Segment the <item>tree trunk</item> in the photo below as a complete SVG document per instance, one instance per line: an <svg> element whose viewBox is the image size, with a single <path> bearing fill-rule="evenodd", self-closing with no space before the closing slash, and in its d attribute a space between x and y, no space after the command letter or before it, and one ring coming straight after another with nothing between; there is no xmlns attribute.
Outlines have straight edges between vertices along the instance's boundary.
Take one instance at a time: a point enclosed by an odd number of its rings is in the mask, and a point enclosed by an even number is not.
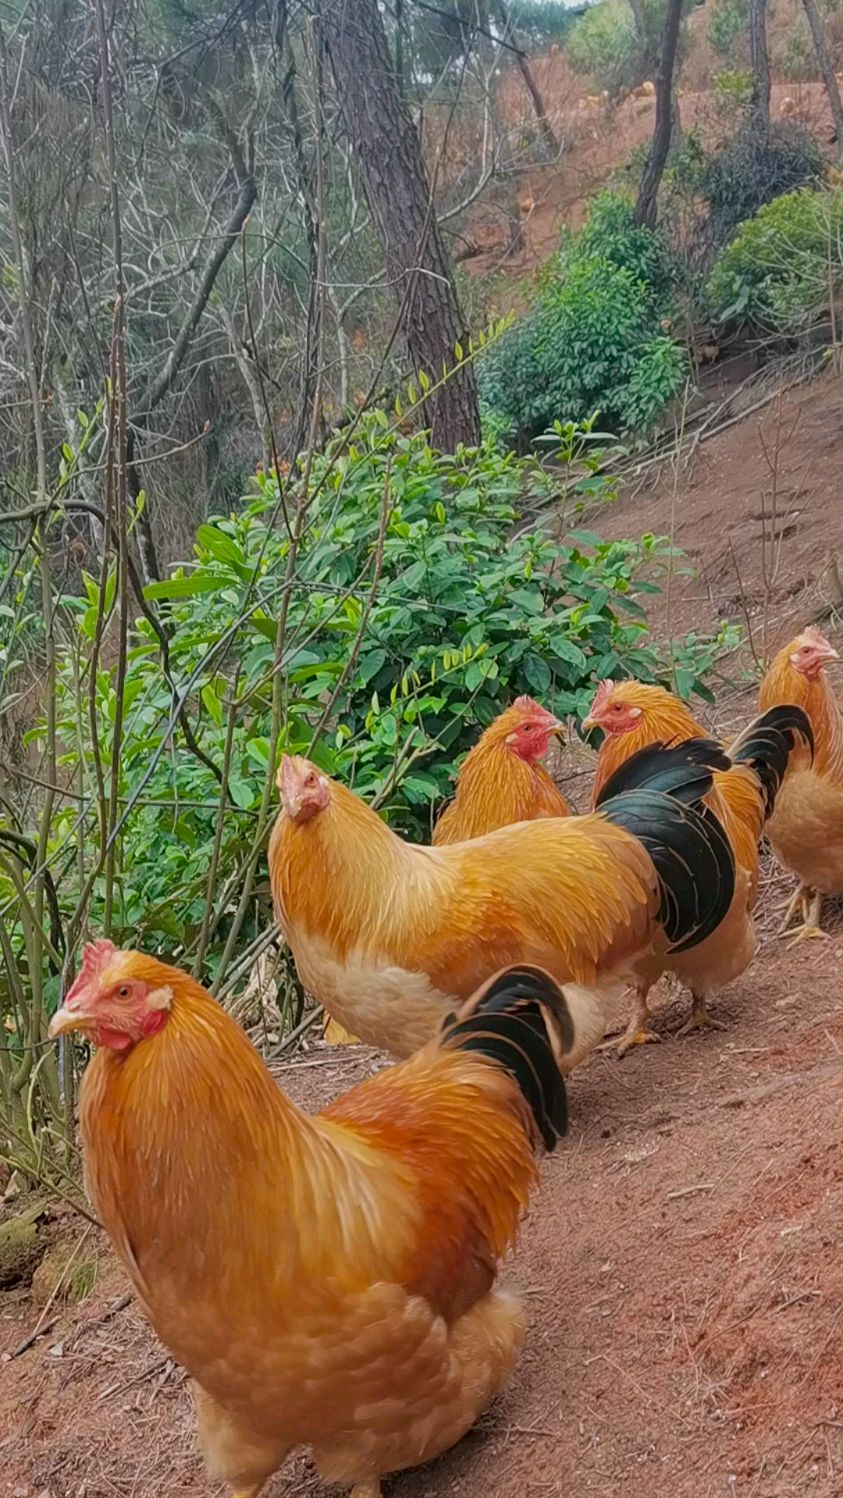
<svg viewBox="0 0 843 1498"><path fill-rule="evenodd" d="M771 85L767 41L766 20L767 0L749 0L750 42L750 60L753 77L753 95L751 121L760 137L768 138L770 129L770 101Z"/></svg>
<svg viewBox="0 0 843 1498"><path fill-rule="evenodd" d="M554 158L560 154L559 142L547 115L543 98L537 85L526 53L518 44L504 0L496 0L495 6L504 36L508 36L515 51L516 60L526 89L530 97L537 123L549 152Z"/></svg>
<svg viewBox="0 0 843 1498"><path fill-rule="evenodd" d="M843 107L832 58L822 18L817 7L816 0L803 0L803 5L811 32L820 73L828 95L838 146L843 148Z"/></svg>
<svg viewBox="0 0 843 1498"><path fill-rule="evenodd" d="M443 380L443 368L450 372L456 363L455 345L468 340L440 235L415 126L400 96L377 0L322 0L319 22L336 84L344 124L356 156L366 199L384 252L387 279L398 302L400 324L415 372L424 373L435 387L426 406L435 447L452 452L458 444L476 445L481 437L475 374L470 362Z"/></svg>
<svg viewBox="0 0 843 1498"><path fill-rule="evenodd" d="M656 71L656 109L653 139L644 171L634 212L634 222L652 228L656 225L658 193L670 147L674 118L673 95L673 78L681 19L683 0L668 0L661 46Z"/></svg>

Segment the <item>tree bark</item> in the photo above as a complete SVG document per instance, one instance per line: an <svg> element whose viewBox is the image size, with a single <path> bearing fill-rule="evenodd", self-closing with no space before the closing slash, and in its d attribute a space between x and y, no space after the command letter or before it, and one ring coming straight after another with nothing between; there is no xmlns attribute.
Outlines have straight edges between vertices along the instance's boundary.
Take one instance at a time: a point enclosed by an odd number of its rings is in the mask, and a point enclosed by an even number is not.
<svg viewBox="0 0 843 1498"><path fill-rule="evenodd" d="M470 362L454 372L456 343L468 340L440 235L416 129L400 95L377 0L323 0L318 18L336 85L343 121L357 160L364 191L384 253L387 278L398 303L399 320L414 370L427 376L435 388L427 402L433 444L444 451L453 451L458 444L476 445L481 437L475 374ZM443 370L450 371L443 383Z"/></svg>
<svg viewBox="0 0 843 1498"><path fill-rule="evenodd" d="M838 146L843 148L843 106L824 24L815 0L803 0L803 6L811 32L820 73L828 95Z"/></svg>
<svg viewBox="0 0 843 1498"><path fill-rule="evenodd" d="M643 174L633 217L635 223L652 228L656 225L658 193L670 147L674 118L673 95L673 79L681 19L683 0L668 0L655 81L656 91L656 109L653 139Z"/></svg>
<svg viewBox="0 0 843 1498"><path fill-rule="evenodd" d="M750 61L753 78L753 97L751 121L760 137L768 138L770 129L770 101L771 85L766 24L767 0L749 0L750 42Z"/></svg>

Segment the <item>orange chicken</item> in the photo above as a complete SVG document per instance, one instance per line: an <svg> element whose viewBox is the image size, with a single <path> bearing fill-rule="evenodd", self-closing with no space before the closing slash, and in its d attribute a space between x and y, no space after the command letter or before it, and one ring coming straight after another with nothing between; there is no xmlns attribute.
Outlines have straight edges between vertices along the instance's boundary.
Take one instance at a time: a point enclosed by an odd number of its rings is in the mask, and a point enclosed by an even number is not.
<svg viewBox="0 0 843 1498"><path fill-rule="evenodd" d="M617 1048L621 1056L633 1046L660 1038L649 1026L648 992L664 971L672 972L692 993L692 1010L679 1035L707 1026L723 1028L708 1012L707 997L745 972L756 952L757 938L753 916L759 883L758 846L767 819L793 760L810 759L811 729L800 709L785 706L751 724L728 751L731 767L714 772L714 787L706 802L723 825L735 855L737 881L730 911L718 928L692 950L660 961L651 957L638 966L634 1012ZM624 761L648 743L688 741L704 732L685 704L663 688L632 680L601 683L583 728L598 727L604 732L596 773L596 795Z"/></svg>
<svg viewBox="0 0 843 1498"><path fill-rule="evenodd" d="M839 659L837 652L819 630L811 626L778 653L760 688L760 703L764 709L784 701L799 703L811 721L815 742L814 762L788 778L767 829L771 844L779 861L800 879L800 885L787 908L782 928L786 930L796 910L801 907L803 922L792 941L825 935L820 926L822 894L843 894L843 712L824 671L825 663Z"/></svg>
<svg viewBox="0 0 843 1498"><path fill-rule="evenodd" d="M455 796L439 817L432 836L433 845L438 846L466 841L517 822L542 818L567 816L569 810L566 800L540 761L547 753L551 736L561 732L562 724L549 712L528 696L521 696L492 722L467 756L460 770Z"/></svg>
<svg viewBox="0 0 843 1498"><path fill-rule="evenodd" d="M189 1373L207 1472L243 1498L253 1498L294 1447L308 1445L325 1480L354 1484L352 1498L378 1498L381 1474L424 1463L459 1440L509 1377L525 1331L518 1299L494 1287L499 1263L513 1242L536 1177L534 1144L553 1145L566 1128L565 1090L558 1063L572 1031L563 995L548 973L526 968L498 974L414 1057L365 1081L317 1116L306 1116L285 1096L238 1025L192 978L153 958L100 941L86 948L81 971L51 1023L51 1036L80 1031L98 1048L83 1080L80 1115L87 1184L93 1204L159 1338Z"/></svg>
<svg viewBox="0 0 843 1498"><path fill-rule="evenodd" d="M337 1020L367 1042L406 1056L436 1033L445 1013L497 970L516 962L545 966L566 989L576 1036L565 1064L572 1067L598 1043L616 1012L634 962L650 950L687 949L703 939L729 908L734 888L734 858L715 817L692 808L712 787L710 766L729 763L718 747L709 741L653 753L624 767L623 782L595 815L522 822L469 842L434 848L406 844L359 798L304 759L285 757L278 773L283 805L270 839L269 868L276 909L303 983Z"/></svg>

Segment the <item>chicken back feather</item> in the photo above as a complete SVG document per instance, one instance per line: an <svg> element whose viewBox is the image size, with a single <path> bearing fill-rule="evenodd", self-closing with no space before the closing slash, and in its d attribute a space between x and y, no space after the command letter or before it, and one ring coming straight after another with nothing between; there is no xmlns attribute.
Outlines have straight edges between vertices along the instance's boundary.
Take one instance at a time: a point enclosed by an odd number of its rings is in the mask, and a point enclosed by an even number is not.
<svg viewBox="0 0 843 1498"><path fill-rule="evenodd" d="M309 1445L327 1479L376 1486L381 1474L426 1461L458 1440L509 1376L522 1338L525 1322L518 1302L494 1286L499 1261L511 1245L536 1177L533 1146L541 1136L550 1148L566 1127L565 1092L557 1061L573 1035L564 997L550 974L526 968L497 975L456 1014L421 1053L361 1084L317 1117L306 1117L286 1098L239 1027L196 982L158 960L101 942L88 949L81 972L51 1024L52 1035L80 1030L99 1046L82 1084L81 1128L89 1193L159 1337L191 1374L202 1445L210 1473L241 1493L255 1493L295 1445Z"/></svg>

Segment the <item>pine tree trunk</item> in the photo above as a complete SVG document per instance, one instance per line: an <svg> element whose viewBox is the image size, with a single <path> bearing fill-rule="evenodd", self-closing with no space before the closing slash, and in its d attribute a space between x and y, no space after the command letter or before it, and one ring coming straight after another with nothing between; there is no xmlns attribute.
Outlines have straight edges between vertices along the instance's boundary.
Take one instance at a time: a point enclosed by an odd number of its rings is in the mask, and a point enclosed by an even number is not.
<svg viewBox="0 0 843 1498"><path fill-rule="evenodd" d="M656 224L658 192L666 163L672 137L674 120L673 93L673 78L682 12L683 0L668 0L665 21L655 79L656 95L656 107L654 131L650 152L643 174L634 213L634 222L652 228Z"/></svg>
<svg viewBox="0 0 843 1498"><path fill-rule="evenodd" d="M811 32L819 69L828 95L838 146L843 150L843 107L832 58L823 22L815 0L803 0L803 5Z"/></svg>
<svg viewBox="0 0 843 1498"><path fill-rule="evenodd" d="M767 0L749 0L750 38L750 61L753 78L752 122L759 136L765 139L770 136L770 100L771 86L767 40L766 20Z"/></svg>
<svg viewBox="0 0 843 1498"><path fill-rule="evenodd" d="M443 368L452 371L456 363L455 345L468 340L439 231L416 129L401 96L376 0L324 0L318 11L321 30L334 77L344 125L354 150L366 199L384 252L387 278L398 303L401 325L414 371L426 373L433 385L442 380ZM424 419L431 425L433 444L444 451L453 451L459 443L475 446L481 437L475 374L470 363L448 377L429 398Z"/></svg>

